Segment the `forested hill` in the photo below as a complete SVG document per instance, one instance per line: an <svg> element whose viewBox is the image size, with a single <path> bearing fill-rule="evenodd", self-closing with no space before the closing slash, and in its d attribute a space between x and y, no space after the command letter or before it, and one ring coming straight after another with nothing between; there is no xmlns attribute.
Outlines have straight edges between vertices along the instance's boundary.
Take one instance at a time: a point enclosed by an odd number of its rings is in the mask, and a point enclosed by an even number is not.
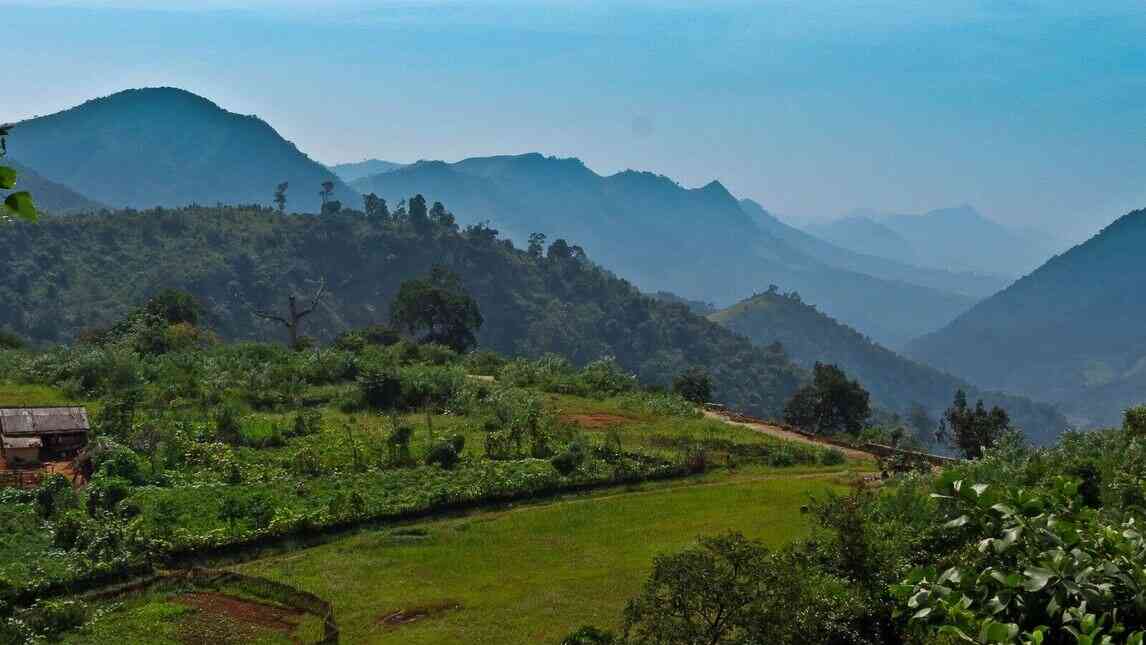
<svg viewBox="0 0 1146 645"><path fill-rule="evenodd" d="M836 364L860 381L881 404L901 414L908 414L915 403L925 408L932 419L938 419L958 388L965 390L972 399L982 397L986 403L1003 406L1033 441L1044 444L1052 442L1068 423L1051 405L1035 403L1025 398L993 392L984 392L959 379L901 356L820 312L817 308L787 294L770 292L757 295L732 307L709 315L710 319L748 337L763 347L778 341L790 357L803 367L811 367L816 361Z"/></svg>
<svg viewBox="0 0 1146 645"><path fill-rule="evenodd" d="M1146 264L1146 210L1137 210L1122 217L1088 241L1052 259L1030 275L973 308L944 329L916 341L908 348L911 356L981 383L1061 403L1065 411L1093 424L1113 424L1123 409L1146 400Z"/></svg>
<svg viewBox="0 0 1146 645"><path fill-rule="evenodd" d="M206 306L209 324L226 339L282 339L284 331L254 316L256 309L283 310L290 292L306 296L324 279L329 293L324 305L307 320L303 332L326 340L348 328L388 321L387 307L402 281L428 273L435 263L455 270L478 302L485 320L478 341L500 352L535 356L554 351L580 364L609 354L647 383L665 384L690 365L705 367L713 376L717 399L764 416L776 415L805 375L785 355L772 353L692 312L685 305L666 303L641 295L633 286L586 260L578 248L556 241L546 254L515 250L488 228L474 227L462 233L442 219L420 225L346 212L326 216L280 215L266 208L193 208L49 218L35 225L14 224L0 228L0 260L7 269L0 275L0 326L41 341L66 341L84 329L111 324L162 287L182 288L196 295Z"/></svg>
<svg viewBox="0 0 1146 645"><path fill-rule="evenodd" d="M533 232L577 240L592 250L594 259L630 279L646 292L670 291L684 298L730 304L773 282L795 290L839 318L890 344L898 344L944 325L975 301L964 294L909 283L906 279L882 279L821 261L762 229L718 181L690 190L666 177L645 172L628 171L608 176L598 175L580 161L528 154L467 159L456 163L425 161L355 181L352 185L362 193L375 193L391 202L416 193L448 204L467 223L488 220L521 244Z"/></svg>
<svg viewBox="0 0 1146 645"><path fill-rule="evenodd" d="M14 127L8 143L11 156L50 179L70 187L92 199L114 207L147 208L157 206L174 207L192 204L271 204L276 185L288 181L288 209L317 212L321 182L334 180L334 198L350 206L360 206L360 198L328 169L309 158L258 117L234 114L195 94L172 88L150 88L120 92L58 113L21 122Z"/></svg>

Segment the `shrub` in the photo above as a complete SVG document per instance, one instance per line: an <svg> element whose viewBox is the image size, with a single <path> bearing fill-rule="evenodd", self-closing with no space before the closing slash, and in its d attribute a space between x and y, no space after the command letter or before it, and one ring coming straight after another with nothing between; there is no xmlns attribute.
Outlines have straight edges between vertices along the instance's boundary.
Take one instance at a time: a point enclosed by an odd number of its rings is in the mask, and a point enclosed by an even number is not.
<svg viewBox="0 0 1146 645"><path fill-rule="evenodd" d="M705 370L698 368L690 368L675 378L673 382L673 392L694 403L703 403L711 400L712 392L712 381L710 376Z"/></svg>
<svg viewBox="0 0 1146 645"><path fill-rule="evenodd" d="M820 462L822 465L831 466L843 464L847 461L846 455L840 450L836 448L830 448L822 452L820 456Z"/></svg>
<svg viewBox="0 0 1146 645"><path fill-rule="evenodd" d="M72 600L43 600L34 605L27 613L26 620L30 628L41 635L55 636L82 626L87 619L88 609L84 603Z"/></svg>
<svg viewBox="0 0 1146 645"><path fill-rule="evenodd" d="M469 374L492 376L496 376L506 363L506 360L496 353L488 350L482 350L468 353L464 360L464 366Z"/></svg>
<svg viewBox="0 0 1146 645"><path fill-rule="evenodd" d="M618 641L613 633L590 626L582 626L582 627L568 635L561 641L561 645L618 645Z"/></svg>
<svg viewBox="0 0 1146 645"><path fill-rule="evenodd" d="M456 465L460 458L459 454L452 443L445 441L440 441L433 444L430 448L427 455L426 460L426 465L437 465L446 470L452 469L454 465Z"/></svg>
<svg viewBox="0 0 1146 645"><path fill-rule="evenodd" d="M396 418L391 418L390 423L391 428L386 438L387 454L388 461L392 465L404 465L410 463L411 459L410 452L410 443L414 432L412 427L400 424Z"/></svg>
<svg viewBox="0 0 1146 645"><path fill-rule="evenodd" d="M358 384L363 401L367 406L377 409L388 409L396 407L399 403L402 393L402 385L395 370L386 366L370 365L363 368L358 379Z"/></svg>
<svg viewBox="0 0 1146 645"><path fill-rule="evenodd" d="M226 402L216 408L213 414L213 419L217 440L230 445L238 445L241 441L241 426L242 412L238 405L233 402Z"/></svg>
<svg viewBox="0 0 1146 645"><path fill-rule="evenodd" d="M579 441L575 441L568 446L565 450L551 458L550 462L555 469L563 476L568 476L577 470L584 462L586 458L586 452L583 445Z"/></svg>
<svg viewBox="0 0 1146 645"><path fill-rule="evenodd" d="M93 478L89 484L87 504L89 515L95 517L101 512L110 512L122 501L130 495L131 489L130 482L121 478L99 474Z"/></svg>

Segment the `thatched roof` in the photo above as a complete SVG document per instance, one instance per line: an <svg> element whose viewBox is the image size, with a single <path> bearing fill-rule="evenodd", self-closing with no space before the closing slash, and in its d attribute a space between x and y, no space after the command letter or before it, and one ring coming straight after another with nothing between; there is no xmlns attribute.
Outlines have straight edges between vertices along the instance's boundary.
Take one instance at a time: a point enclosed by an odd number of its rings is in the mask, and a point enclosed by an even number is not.
<svg viewBox="0 0 1146 645"><path fill-rule="evenodd" d="M87 432L90 427L86 411L84 407L44 407L42 408L0 408L0 433L6 437L21 436L38 436L48 434Z"/></svg>

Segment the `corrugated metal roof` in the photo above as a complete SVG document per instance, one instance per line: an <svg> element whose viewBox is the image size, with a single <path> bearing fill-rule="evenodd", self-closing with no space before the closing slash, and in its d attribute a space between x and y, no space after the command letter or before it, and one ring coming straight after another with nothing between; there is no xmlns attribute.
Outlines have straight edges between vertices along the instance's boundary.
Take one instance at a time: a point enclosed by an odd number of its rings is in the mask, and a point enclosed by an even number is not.
<svg viewBox="0 0 1146 645"><path fill-rule="evenodd" d="M0 408L0 433L7 436L34 435L87 431L90 427L85 407L46 407L44 408Z"/></svg>
<svg viewBox="0 0 1146 645"><path fill-rule="evenodd" d="M42 448L42 440L38 437L10 437L6 436L2 438L2 445L5 450L14 449L21 449Z"/></svg>

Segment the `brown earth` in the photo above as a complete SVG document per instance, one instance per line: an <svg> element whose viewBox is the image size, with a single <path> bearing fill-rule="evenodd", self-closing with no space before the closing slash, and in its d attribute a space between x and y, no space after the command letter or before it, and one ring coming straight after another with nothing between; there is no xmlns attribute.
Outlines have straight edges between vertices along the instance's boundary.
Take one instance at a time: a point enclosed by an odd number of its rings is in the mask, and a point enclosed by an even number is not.
<svg viewBox="0 0 1146 645"><path fill-rule="evenodd" d="M297 628L305 612L291 608L271 605L214 592L191 592L175 598L174 602L192 607L202 612L225 617L236 621L290 634Z"/></svg>
<svg viewBox="0 0 1146 645"><path fill-rule="evenodd" d="M600 429L633 422L634 419L617 415L602 413L593 413L589 414L583 414L561 415L560 420L566 423L574 424L586 429Z"/></svg>
<svg viewBox="0 0 1146 645"><path fill-rule="evenodd" d="M443 613L461 608L460 602L449 600L443 600L425 605L389 612L380 617L377 622L382 626L393 629Z"/></svg>

